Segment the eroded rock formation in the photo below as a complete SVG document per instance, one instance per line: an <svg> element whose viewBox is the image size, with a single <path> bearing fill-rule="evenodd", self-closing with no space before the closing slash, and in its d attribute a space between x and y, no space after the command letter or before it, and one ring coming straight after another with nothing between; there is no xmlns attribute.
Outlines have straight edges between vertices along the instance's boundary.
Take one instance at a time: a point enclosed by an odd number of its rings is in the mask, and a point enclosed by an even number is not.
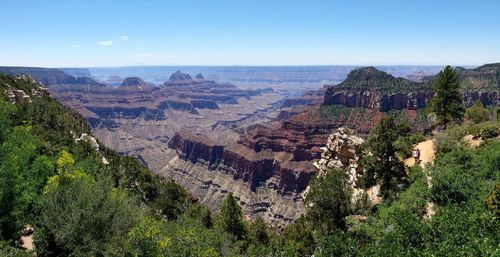
<svg viewBox="0 0 500 257"><path fill-rule="evenodd" d="M432 85L437 77L433 76L421 78L421 82L415 82L401 78L397 78L387 73L378 70L373 67L367 67L354 70L348 74L347 79L340 84L328 87L326 91L323 103L329 105L343 105L349 107L361 107L386 112L390 110L400 110L405 109L412 110L421 109L427 106L428 101L433 97ZM489 64L473 69L455 68L460 78L465 104L469 106L476 100L480 100L484 105L498 105L500 100L500 64Z"/></svg>
<svg viewBox="0 0 500 257"><path fill-rule="evenodd" d="M329 172L345 172L348 176L348 184L352 187L353 191L352 202L355 204L360 201L365 201L364 195L367 195L368 204L373 205L380 202L380 197L378 194L379 186L375 186L367 190L363 189L360 182L364 172L362 165L360 163L360 159L363 154L361 147L364 141L362 138L351 134L344 128L339 128L337 132L333 133L329 136L325 147L321 147L321 158L313 164L317 171L318 176L324 176ZM303 195L305 197L309 189L306 189Z"/></svg>

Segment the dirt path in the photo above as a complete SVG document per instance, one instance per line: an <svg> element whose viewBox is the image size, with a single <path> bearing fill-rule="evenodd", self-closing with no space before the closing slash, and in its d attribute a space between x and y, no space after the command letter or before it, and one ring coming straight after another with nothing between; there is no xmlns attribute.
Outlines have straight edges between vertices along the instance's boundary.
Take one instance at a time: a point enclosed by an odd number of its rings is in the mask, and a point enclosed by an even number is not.
<svg viewBox="0 0 500 257"><path fill-rule="evenodd" d="M472 147L476 147L480 145L483 141L482 139L478 138L474 138L474 136L472 135L465 135L463 139L468 145Z"/></svg>
<svg viewBox="0 0 500 257"><path fill-rule="evenodd" d="M420 149L420 165L425 173L426 177L427 184L429 188L432 187L432 177L430 173L425 169L429 165L433 165L435 157L437 148L434 141L431 139L419 143L414 147ZM426 213L424 216L425 219L430 219L435 213L434 206L433 202L427 202ZM412 157L405 160L405 165L409 167L415 166L416 160Z"/></svg>
<svg viewBox="0 0 500 257"><path fill-rule="evenodd" d="M21 247L29 251L34 251L34 240L33 236L34 236L33 232L33 228L31 225L27 225L22 231L21 242Z"/></svg>
<svg viewBox="0 0 500 257"><path fill-rule="evenodd" d="M424 141L417 144L414 148L418 148L420 151L420 166L425 169L426 164L433 164L435 157L437 148L434 141L431 139L428 140ZM405 160L405 165L409 167L411 167L415 165L415 159L412 157Z"/></svg>

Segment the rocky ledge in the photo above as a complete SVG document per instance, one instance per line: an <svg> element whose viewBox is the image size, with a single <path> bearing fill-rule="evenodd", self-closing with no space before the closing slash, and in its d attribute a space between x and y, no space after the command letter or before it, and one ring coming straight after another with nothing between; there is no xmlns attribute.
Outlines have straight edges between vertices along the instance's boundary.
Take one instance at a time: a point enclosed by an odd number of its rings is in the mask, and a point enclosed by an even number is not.
<svg viewBox="0 0 500 257"><path fill-rule="evenodd" d="M379 190L379 186L375 186L366 190L362 188L360 182L364 172L364 169L359 162L360 158L363 154L361 147L364 141L363 139L357 136L353 135L347 130L343 128L339 128L337 132L331 134L328 138L326 146L321 148L321 158L313 164L317 171L317 176L324 176L329 172L345 172L348 176L348 184L352 187L353 191L352 202L355 204L367 200L368 202L361 204L366 205L373 205L378 203L382 200L378 194ZM308 188L303 192L303 197L307 196ZM365 199L364 195L368 196Z"/></svg>
<svg viewBox="0 0 500 257"><path fill-rule="evenodd" d="M433 95L432 85L437 76L426 77L420 82L415 82L402 78L397 78L391 75L371 67L367 67L354 70L349 73L346 80L337 85L329 86L325 93L323 104L330 105L343 105L349 107L362 107L385 112L392 110L404 110L402 109L415 110L425 108ZM500 100L499 92L500 90L500 65L486 65L473 69L455 68L461 81L464 100L467 105L471 105L475 100L479 100L486 105L498 105Z"/></svg>

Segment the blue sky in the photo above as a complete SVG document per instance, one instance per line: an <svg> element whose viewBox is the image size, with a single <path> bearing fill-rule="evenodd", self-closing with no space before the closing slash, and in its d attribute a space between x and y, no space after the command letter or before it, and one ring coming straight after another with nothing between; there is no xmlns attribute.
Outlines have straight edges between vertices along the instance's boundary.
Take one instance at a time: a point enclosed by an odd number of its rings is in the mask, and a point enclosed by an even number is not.
<svg viewBox="0 0 500 257"><path fill-rule="evenodd" d="M493 62L500 62L500 1L403 1L313 1L273 0L223 1L130 1L84 0L80 1L0 0L0 65L60 67L154 65L396 65L406 64L428 65L476 65Z"/></svg>

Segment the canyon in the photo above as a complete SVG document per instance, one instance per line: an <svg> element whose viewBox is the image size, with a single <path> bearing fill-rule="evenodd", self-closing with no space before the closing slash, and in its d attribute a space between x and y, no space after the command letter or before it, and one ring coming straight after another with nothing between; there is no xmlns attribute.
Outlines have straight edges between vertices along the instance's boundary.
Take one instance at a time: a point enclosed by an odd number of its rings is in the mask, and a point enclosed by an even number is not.
<svg viewBox="0 0 500 257"><path fill-rule="evenodd" d="M408 122L415 132L429 129L429 122L423 110L433 95L432 86L435 76L412 70L405 73L410 79L395 76L373 67L357 68L351 67L342 69L330 76L326 67L318 68L316 77L305 76L315 73L314 68L284 79L294 71L279 69L235 68L226 73L211 68L197 69L190 67L191 75L177 70L166 76L148 77L135 73L122 79L123 73L112 73L113 69L102 69L93 77L95 70L65 69L69 73L83 77L75 77L62 71L45 70L49 75L43 76L43 70L28 68L22 71L2 68L11 73L32 72L31 76L47 85L51 94L64 104L82 114L92 126L93 132L101 143L123 154L134 156L144 164L157 173L174 180L187 189L193 199L207 205L215 212L227 192L232 192L249 218L260 217L277 227L282 227L299 217L305 210L302 195L317 171L313 164L324 156L323 148L331 134L342 126L363 137L367 135L383 115L388 113ZM466 105L478 100L488 105L499 105L499 65L485 65L474 69L456 68L464 87L463 92ZM217 76L227 78L233 82L221 82L211 79ZM210 71L208 76L196 72L204 69ZM249 70L262 75L262 82ZM336 84L322 86L325 81Z"/></svg>

